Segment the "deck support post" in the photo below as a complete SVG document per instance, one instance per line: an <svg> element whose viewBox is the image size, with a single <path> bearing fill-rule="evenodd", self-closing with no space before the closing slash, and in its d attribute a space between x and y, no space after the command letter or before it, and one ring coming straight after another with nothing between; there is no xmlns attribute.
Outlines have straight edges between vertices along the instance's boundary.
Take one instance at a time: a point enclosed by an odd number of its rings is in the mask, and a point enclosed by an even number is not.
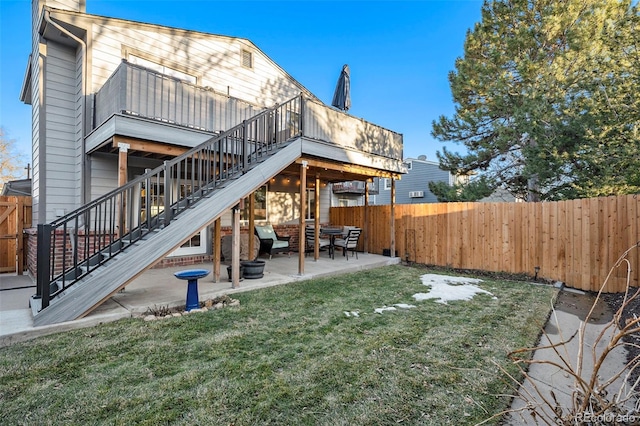
<svg viewBox="0 0 640 426"><path fill-rule="evenodd" d="M364 193L364 209L363 228L362 233L363 231L363 253L368 253L369 225L369 178L363 183L365 184Z"/></svg>
<svg viewBox="0 0 640 426"><path fill-rule="evenodd" d="M129 144L118 142L118 187L124 186L127 182L128 156ZM116 223L119 223L119 236L125 235L127 226L126 221L126 197L121 197L120 200L121 205L118 208L118 218Z"/></svg>
<svg viewBox="0 0 640 426"><path fill-rule="evenodd" d="M221 250L221 219L220 217L214 221L213 242L213 282L220 282Z"/></svg>
<svg viewBox="0 0 640 426"><path fill-rule="evenodd" d="M396 242L395 229L395 198L396 192L395 179L391 177L391 190L390 213L390 257L394 259L396 250L395 249Z"/></svg>
<svg viewBox="0 0 640 426"><path fill-rule="evenodd" d="M299 254L298 259L299 257L298 275L304 275L304 271L305 237L306 200L306 188L307 170L308 162L303 160L300 167L300 202L299 237Z"/></svg>
<svg viewBox="0 0 640 426"><path fill-rule="evenodd" d="M240 274L240 205L238 204L232 208L232 257L231 261L232 281L232 288L239 288Z"/></svg>
<svg viewBox="0 0 640 426"><path fill-rule="evenodd" d="M314 216L314 236L315 234L314 243L314 260L319 261L320 251L319 243L320 219L320 175L317 173L315 177L315 200L314 207L315 205Z"/></svg>
<svg viewBox="0 0 640 426"><path fill-rule="evenodd" d="M249 196L249 220L248 224L249 228L248 233L249 233L248 238L248 260L254 260L253 255L255 248L255 240L254 236L255 222L255 192L252 192Z"/></svg>

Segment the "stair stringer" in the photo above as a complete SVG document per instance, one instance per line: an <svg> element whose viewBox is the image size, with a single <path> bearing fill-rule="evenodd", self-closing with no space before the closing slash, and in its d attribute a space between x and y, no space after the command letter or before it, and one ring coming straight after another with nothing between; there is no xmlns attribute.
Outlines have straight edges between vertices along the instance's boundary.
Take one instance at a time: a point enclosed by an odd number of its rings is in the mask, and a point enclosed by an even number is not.
<svg viewBox="0 0 640 426"><path fill-rule="evenodd" d="M54 299L48 307L34 315L34 327L74 320L83 317L104 302L138 276L176 249L187 239L199 230L212 223L225 212L295 161L301 157L302 140L298 138L238 178L230 180L223 188L218 188L207 198L201 200L175 218L168 226L142 239L126 249L118 256L106 262L103 266L94 270L65 292Z"/></svg>

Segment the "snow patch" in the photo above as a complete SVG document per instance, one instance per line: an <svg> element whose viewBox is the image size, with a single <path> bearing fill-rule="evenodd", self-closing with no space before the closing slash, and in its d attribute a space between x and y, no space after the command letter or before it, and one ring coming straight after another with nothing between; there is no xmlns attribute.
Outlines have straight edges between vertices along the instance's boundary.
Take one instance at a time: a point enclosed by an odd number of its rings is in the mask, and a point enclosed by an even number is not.
<svg viewBox="0 0 640 426"><path fill-rule="evenodd" d="M426 274L420 277L423 284L432 287L428 293L418 293L413 295L413 298L418 301L430 299L436 299L436 302L445 304L449 301L460 300L471 300L477 294L483 293L493 296L493 294L474 285L483 281L482 280L473 278L457 277L434 274ZM494 295L493 299L497 299Z"/></svg>
<svg viewBox="0 0 640 426"><path fill-rule="evenodd" d="M403 303L398 303L400 304L394 304L394 306L386 307L388 306L383 306L382 308L378 308L374 309L374 312L377 313L381 314L385 311L394 311L398 308L403 309L407 309L414 308L417 306Z"/></svg>
<svg viewBox="0 0 640 426"><path fill-rule="evenodd" d="M347 317L351 317L351 316L355 317L359 317L359 311L344 311L345 316Z"/></svg>
<svg viewBox="0 0 640 426"><path fill-rule="evenodd" d="M393 306L403 309L408 309L417 307L415 305L411 305L403 303L398 303L400 304L396 304Z"/></svg>

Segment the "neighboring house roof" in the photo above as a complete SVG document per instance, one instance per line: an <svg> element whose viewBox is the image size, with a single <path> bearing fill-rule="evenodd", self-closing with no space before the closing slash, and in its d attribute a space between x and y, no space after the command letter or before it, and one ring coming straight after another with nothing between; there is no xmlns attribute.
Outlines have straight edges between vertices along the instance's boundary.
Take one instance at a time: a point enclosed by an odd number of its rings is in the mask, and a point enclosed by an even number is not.
<svg viewBox="0 0 640 426"><path fill-rule="evenodd" d="M20 180L16 180L5 183L0 194L0 195L5 196L31 196L31 179L24 179Z"/></svg>

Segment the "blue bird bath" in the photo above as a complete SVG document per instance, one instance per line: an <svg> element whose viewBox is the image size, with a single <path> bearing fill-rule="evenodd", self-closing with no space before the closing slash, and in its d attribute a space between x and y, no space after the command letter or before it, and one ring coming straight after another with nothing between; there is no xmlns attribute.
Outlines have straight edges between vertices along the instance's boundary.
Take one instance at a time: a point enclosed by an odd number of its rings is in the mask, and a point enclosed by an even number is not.
<svg viewBox="0 0 640 426"><path fill-rule="evenodd" d="M193 309L198 309L199 307L198 285L197 280L206 276L210 273L210 271L201 269L195 269L193 270L187 270L181 271L174 273L174 276L182 280L187 280L188 284L186 300L186 305L185 310L189 311Z"/></svg>

